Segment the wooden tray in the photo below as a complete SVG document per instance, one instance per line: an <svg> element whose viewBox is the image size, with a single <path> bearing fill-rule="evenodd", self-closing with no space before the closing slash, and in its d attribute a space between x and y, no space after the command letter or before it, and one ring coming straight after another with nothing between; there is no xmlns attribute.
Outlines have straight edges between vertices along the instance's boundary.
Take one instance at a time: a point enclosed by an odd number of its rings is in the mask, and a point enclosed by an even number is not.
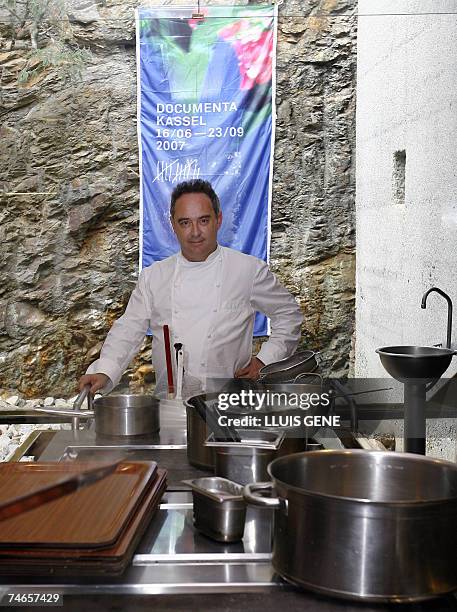
<svg viewBox="0 0 457 612"><path fill-rule="evenodd" d="M106 547L114 544L138 505L157 469L156 462L122 462L113 474L91 485L19 515L0 522L0 548L16 546L28 548L33 547L68 547L85 548ZM97 465L93 462L74 462L70 463L12 463L0 464L0 499L7 499L58 481L72 473L76 473Z"/></svg>
<svg viewBox="0 0 457 612"><path fill-rule="evenodd" d="M111 547L103 549L78 549L72 548L64 549L21 549L13 548L0 550L0 573L12 575L20 574L35 575L73 576L82 575L120 575L130 563L136 549L157 508L166 489L166 471L158 469L155 481L150 487L117 543Z"/></svg>

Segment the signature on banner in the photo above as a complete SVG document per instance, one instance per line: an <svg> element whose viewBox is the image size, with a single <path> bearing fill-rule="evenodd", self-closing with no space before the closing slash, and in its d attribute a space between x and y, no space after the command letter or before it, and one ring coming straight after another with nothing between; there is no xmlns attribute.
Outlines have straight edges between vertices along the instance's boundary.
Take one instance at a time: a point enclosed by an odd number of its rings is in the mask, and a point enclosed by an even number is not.
<svg viewBox="0 0 457 612"><path fill-rule="evenodd" d="M153 181L175 183L199 178L201 171L198 158L190 158L183 160L180 157L179 159L163 161L158 161L156 165L156 172Z"/></svg>

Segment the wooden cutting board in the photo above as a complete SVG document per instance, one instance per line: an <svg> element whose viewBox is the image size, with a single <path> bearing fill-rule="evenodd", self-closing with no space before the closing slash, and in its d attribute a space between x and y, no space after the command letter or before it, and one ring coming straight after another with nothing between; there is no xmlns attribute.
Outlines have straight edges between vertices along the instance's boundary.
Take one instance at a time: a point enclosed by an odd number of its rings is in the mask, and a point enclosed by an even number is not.
<svg viewBox="0 0 457 612"><path fill-rule="evenodd" d="M154 482L148 489L146 493L118 541L115 545L102 549L79 549L73 548L63 549L35 548L27 549L13 548L0 550L0 573L11 575L23 574L32 575L74 576L81 575L120 575L126 568L130 562L141 538L153 517L167 486L166 479L166 471L158 469Z"/></svg>
<svg viewBox="0 0 457 612"><path fill-rule="evenodd" d="M119 465L114 473L91 485L29 511L0 522L0 548L15 546L24 547L68 547L85 548L106 547L114 544L143 496L148 485L154 477L157 469L156 462L124 462ZM86 470L97 465L94 461L63 463L10 463L0 464L0 500L5 501L9 498L23 495L31 490L57 482L64 476Z"/></svg>

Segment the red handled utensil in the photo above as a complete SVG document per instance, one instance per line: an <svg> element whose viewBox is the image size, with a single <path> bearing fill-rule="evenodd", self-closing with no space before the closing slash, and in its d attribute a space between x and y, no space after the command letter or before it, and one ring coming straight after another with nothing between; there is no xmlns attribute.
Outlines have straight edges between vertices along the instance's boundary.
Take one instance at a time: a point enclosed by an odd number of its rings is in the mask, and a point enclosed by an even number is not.
<svg viewBox="0 0 457 612"><path fill-rule="evenodd" d="M171 352L171 348L169 326L164 324L163 329L163 334L165 347L166 361L167 372L168 390L169 395L172 396L174 395L174 389L173 374Z"/></svg>

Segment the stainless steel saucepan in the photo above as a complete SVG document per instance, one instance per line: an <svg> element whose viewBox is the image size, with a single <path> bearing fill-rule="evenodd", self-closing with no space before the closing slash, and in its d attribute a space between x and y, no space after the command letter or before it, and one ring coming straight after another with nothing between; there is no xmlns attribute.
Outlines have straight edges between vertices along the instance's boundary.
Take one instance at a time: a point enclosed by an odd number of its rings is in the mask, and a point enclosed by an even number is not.
<svg viewBox="0 0 457 612"><path fill-rule="evenodd" d="M324 450L296 454L274 460L267 469L273 481L248 485L243 489L246 501L257 506L276 509L272 561L274 569L285 579L309 589L339 597L376 601L390 600L397 602L417 601L442 595L457 589L457 464L407 453L354 450Z"/></svg>
<svg viewBox="0 0 457 612"><path fill-rule="evenodd" d="M135 436L152 434L158 432L160 428L159 411L159 400L149 395L108 395L94 400L92 404L93 410L62 409L42 408L35 408L36 411L50 414L73 417L74 419L85 418L95 418L95 430L98 435L105 436ZM75 402L76 407L81 405L86 396L89 397L89 387L85 387Z"/></svg>

